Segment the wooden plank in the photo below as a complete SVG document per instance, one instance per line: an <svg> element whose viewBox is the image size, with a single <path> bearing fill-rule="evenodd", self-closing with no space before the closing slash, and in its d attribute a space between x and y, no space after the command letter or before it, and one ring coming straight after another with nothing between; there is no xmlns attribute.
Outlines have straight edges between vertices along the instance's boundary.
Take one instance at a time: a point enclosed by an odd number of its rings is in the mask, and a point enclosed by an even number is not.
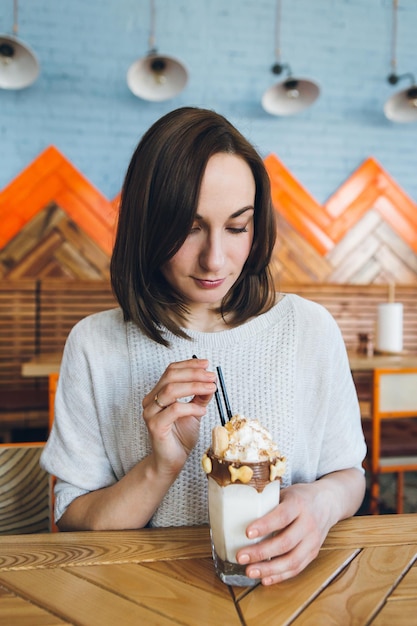
<svg viewBox="0 0 417 626"><path fill-rule="evenodd" d="M410 599L417 600L417 559L413 564L413 565L396 587L390 597L390 601L399 600Z"/></svg>
<svg viewBox="0 0 417 626"><path fill-rule="evenodd" d="M222 597L230 597L230 589L219 579L215 573L214 564L211 556L207 558L163 561L146 563L143 566L149 569L176 579L182 581L186 581L202 590L210 588L211 592Z"/></svg>
<svg viewBox="0 0 417 626"><path fill-rule="evenodd" d="M212 593L211 586L205 589L194 583L200 571L198 567L194 569L195 559L174 563L181 568L183 577L172 576L169 569L156 566L152 569L134 564L86 567L77 569L77 575L101 587L112 591L121 596L172 619L176 623L186 624L190 626L197 624L204 624L208 626L217 626L221 624L240 626L241 623L227 586L223 584L224 590L218 585L216 593ZM212 577L216 576L213 568Z"/></svg>
<svg viewBox="0 0 417 626"><path fill-rule="evenodd" d="M89 238L74 222L66 217L61 219L57 227L65 240L73 246L79 249L82 254L90 264L100 269L102 278L108 277L109 273L109 265L110 261L109 256L102 251L100 247L96 245L94 241Z"/></svg>
<svg viewBox="0 0 417 626"><path fill-rule="evenodd" d="M394 180L385 170L384 173L384 193L391 204L397 208L399 212L403 215L404 219L408 221L411 229L416 231L417 227L417 219L416 204Z"/></svg>
<svg viewBox="0 0 417 626"><path fill-rule="evenodd" d="M38 243L41 240L47 236L60 218L59 211L55 205L50 205L41 211L27 224L18 233L0 252L0 265L3 268L2 273L4 276L24 259Z"/></svg>
<svg viewBox="0 0 417 626"><path fill-rule="evenodd" d="M13 280L17 280L21 278L38 278L41 273L43 267L59 248L62 244L62 239L56 231L51 231L46 237L40 240L36 246L32 248L28 254L16 265L11 269L7 275L7 278Z"/></svg>
<svg viewBox="0 0 417 626"><path fill-rule="evenodd" d="M372 622L372 626L410 626L416 623L417 607L417 599L413 599L397 601L392 601L389 598L386 604Z"/></svg>
<svg viewBox="0 0 417 626"><path fill-rule="evenodd" d="M80 279L100 280L103 278L103 274L85 258L80 249L65 241L55 252L55 258L61 266L68 269L75 280Z"/></svg>
<svg viewBox="0 0 417 626"><path fill-rule="evenodd" d="M355 546L367 547L385 545L390 546L397 546L407 544L414 546L415 553L417 550L417 516L414 514L406 514L401 516L402 525L400 535L398 532L398 516L394 514L390 515L384 515L384 523L382 524L378 520L379 516L371 515L351 518L340 522L330 530L323 545L323 549L344 548Z"/></svg>
<svg viewBox="0 0 417 626"><path fill-rule="evenodd" d="M17 596L3 587L0 587L0 624L7 626L70 626L70 622L65 621L28 601L22 598Z"/></svg>
<svg viewBox="0 0 417 626"><path fill-rule="evenodd" d="M362 285L365 284L370 284L376 282L387 282L388 278L385 274L384 270L381 271L381 267L379 263L377 263L373 257L364 262L361 267L357 268L355 272L350 275L349 282L352 284Z"/></svg>
<svg viewBox="0 0 417 626"><path fill-rule="evenodd" d="M380 245L374 256L383 267L389 268L390 282L405 282L408 284L417 283L417 274L410 268L406 265L394 250L386 245Z"/></svg>
<svg viewBox="0 0 417 626"><path fill-rule="evenodd" d="M6 187L0 192L0 216L2 220L11 213L11 209L13 209L28 198L32 196L34 191L40 185L44 186L44 181L49 179L56 171L62 158L62 156L55 147L51 146L46 149L30 164Z"/></svg>
<svg viewBox="0 0 417 626"><path fill-rule="evenodd" d="M8 571L47 568L74 567L107 563L138 563L177 559L204 558L211 556L209 533L208 527L189 527L183 528L172 527L163 529L142 529L138 531L107 531L60 533L54 533L42 535L21 535L18 543L11 537L0 537L0 571Z"/></svg>
<svg viewBox="0 0 417 626"><path fill-rule="evenodd" d="M62 158L59 167L59 177L65 181L65 187L71 191L85 206L88 211L95 214L98 220L106 224L109 230L112 231L116 220L117 214L116 205L111 202L86 178L66 159Z"/></svg>
<svg viewBox="0 0 417 626"><path fill-rule="evenodd" d="M326 212L334 218L339 217L343 212L347 206L354 202L357 197L361 195L366 188L370 186L374 186L381 169L380 165L372 158L368 158L356 169L352 176L349 177L327 201L325 205Z"/></svg>
<svg viewBox="0 0 417 626"><path fill-rule="evenodd" d="M293 202L293 198L286 196L282 191L272 195L274 206L279 212L300 234L304 238L312 245L313 245L320 254L325 255L332 249L334 245L332 240L308 212L307 214L304 206Z"/></svg>
<svg viewBox="0 0 417 626"><path fill-rule="evenodd" d="M417 256L410 248L389 226L385 221L381 221L376 229L375 234L380 240L383 243L390 246L394 250L396 255L417 275Z"/></svg>
<svg viewBox="0 0 417 626"><path fill-rule="evenodd" d="M384 219L399 236L417 253L417 232L414 227L406 217L402 214L397 205L392 204L388 198L381 196L376 204L376 208Z"/></svg>
<svg viewBox="0 0 417 626"><path fill-rule="evenodd" d="M276 200L276 208L280 213L280 205L283 197L291 199L294 204L298 206L298 210L308 216L313 216L315 221L323 231L329 225L331 221L327 212L298 181L284 165L274 154L270 154L265 158L264 162L271 181L271 190L274 201Z"/></svg>
<svg viewBox="0 0 417 626"><path fill-rule="evenodd" d="M327 260L332 267L337 267L342 263L344 263L347 258L351 259L356 254L356 250L359 245L363 245L364 240L371 236L375 238L375 231L381 223L381 218L377 212L373 210L369 210L348 232L344 238L326 255Z"/></svg>
<svg viewBox="0 0 417 626"><path fill-rule="evenodd" d="M325 282L331 269L328 259L317 253L314 247L306 240L280 216L277 218L277 239L279 247L278 253L283 263L282 253L283 249L287 249L292 256L292 259L300 264L300 268L306 277L314 278L314 282Z"/></svg>
<svg viewBox="0 0 417 626"><path fill-rule="evenodd" d="M338 243L349 231L365 214L370 209L372 209L379 195L379 190L373 186L369 186L363 190L361 194L347 206L337 219L333 221L326 231L327 233L334 243Z"/></svg>
<svg viewBox="0 0 417 626"><path fill-rule="evenodd" d="M303 264L299 262L299 257L295 258L292 250L286 246L281 249L280 254L280 259L282 263L285 267L286 273L291 276L293 281L298 281L300 282L313 279L316 280L316 275L314 275L312 270L311 270ZM275 281L278 282L279 278Z"/></svg>
<svg viewBox="0 0 417 626"><path fill-rule="evenodd" d="M369 259L374 257L375 253L378 251L380 244L378 240L373 236L369 236L358 244L354 254L345 256L341 262L330 272L328 279L330 282L343 283L350 283L350 277L358 271Z"/></svg>
<svg viewBox="0 0 417 626"><path fill-rule="evenodd" d="M245 626L271 626L272 623L281 625L293 623L299 612L307 606L321 591L330 581L337 577L354 557L357 553L356 549L339 550L335 549L327 552L320 552L317 558L312 562L295 578L284 581L272 588L259 585L239 601L239 606L244 618Z"/></svg>
<svg viewBox="0 0 417 626"><path fill-rule="evenodd" d="M4 247L10 239L17 235L24 226L57 197L60 191L61 181L54 175L48 178L44 178L34 187L29 196L25 191L19 201L16 197L13 204L16 206L10 208L9 213L2 218L2 230L0 236L0 248Z"/></svg>
<svg viewBox="0 0 417 626"><path fill-rule="evenodd" d="M391 547L379 546L364 549L350 564L333 583L324 590L314 603L306 608L299 621L295 619L294 623L331 624L336 616L339 624L367 624L372 622L392 590L408 567L416 552L416 546L398 546L393 551ZM398 623L395 619L393 623Z"/></svg>
<svg viewBox="0 0 417 626"><path fill-rule="evenodd" d="M65 188L53 196L57 203L65 210L73 221L79 225L106 254L111 255L115 231L114 226L110 227L107 223L103 221L102 216L86 207L84 199L78 197L71 188ZM109 202L107 206L111 206Z"/></svg>
<svg viewBox="0 0 417 626"><path fill-rule="evenodd" d="M174 621L114 593L109 593L104 589L77 576L69 571L56 569L37 571L34 576L34 571L0 572L0 582L17 593L64 619L81 626L103 626L103 624L120 624L122 619L123 626L137 626L137 624L150 624L157 623L163 626L173 625Z"/></svg>

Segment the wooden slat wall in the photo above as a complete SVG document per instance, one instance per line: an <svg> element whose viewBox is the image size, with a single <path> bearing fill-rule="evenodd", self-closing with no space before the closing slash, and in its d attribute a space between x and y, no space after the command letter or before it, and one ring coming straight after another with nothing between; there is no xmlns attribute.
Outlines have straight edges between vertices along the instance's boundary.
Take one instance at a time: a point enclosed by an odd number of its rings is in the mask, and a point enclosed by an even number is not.
<svg viewBox="0 0 417 626"><path fill-rule="evenodd" d="M30 358L36 353L36 311L37 281L29 280L19 281L1 281L0 286L0 387L19 386L21 362Z"/></svg>
<svg viewBox="0 0 417 626"><path fill-rule="evenodd" d="M338 322L348 350L356 350L358 343L358 333L368 333L373 343L374 343L378 304L388 302L389 289L387 285L360 285L316 284L282 283L281 285L277 284L277 288L283 292L294 293L324 305L331 313ZM417 285L397 285L395 291L395 300L404 304L403 331L404 350L417 353Z"/></svg>
<svg viewBox="0 0 417 626"><path fill-rule="evenodd" d="M101 281L79 281L71 280L65 281L43 280L41 294L41 311L40 322L41 352L52 352L63 349L67 335L76 322L90 314L111 308L117 305L109 283Z"/></svg>
<svg viewBox="0 0 417 626"><path fill-rule="evenodd" d="M37 385L46 386L48 381L21 377L21 364L37 354L62 350L69 331L76 322L87 315L116 305L110 286L107 282L101 281L50 280L38 281L23 280L5 281L0 282L0 387L22 389L32 388Z"/></svg>
<svg viewBox="0 0 417 626"><path fill-rule="evenodd" d="M89 314L117 306L108 281L51 280L39 281L3 281L0 285L0 385L24 389L40 383L34 379L23 379L20 374L21 364L36 354L62 350L68 333L77 321ZM378 304L388 300L388 285L353 285L284 283L276 287L282 291L295 293L324 305L332 314L338 322L348 349L356 350L358 342L358 333L367 332L373 340ZM404 303L404 349L417 353L417 286L398 285L396 289L396 301ZM36 326L36 300L40 305L39 322Z"/></svg>

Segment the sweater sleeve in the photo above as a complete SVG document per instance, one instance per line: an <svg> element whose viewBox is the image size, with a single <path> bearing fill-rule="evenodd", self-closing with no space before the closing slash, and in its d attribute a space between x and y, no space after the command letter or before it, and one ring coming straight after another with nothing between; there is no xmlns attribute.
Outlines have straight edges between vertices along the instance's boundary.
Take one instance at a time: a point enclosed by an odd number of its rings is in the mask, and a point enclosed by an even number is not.
<svg viewBox="0 0 417 626"><path fill-rule="evenodd" d="M51 474L57 477L55 508L55 517L57 522L71 501L81 495L114 483L116 478L105 449L97 413L96 401L93 386L91 364L88 357L90 350L89 324L88 318L75 326L69 334L64 351L55 401L55 415L53 427L41 458L41 466Z"/></svg>
<svg viewBox="0 0 417 626"><path fill-rule="evenodd" d="M362 464L366 453L366 446L361 421L359 404L343 342L339 342L334 346L335 354L335 362L341 365L331 372L330 383L331 392L329 404L329 413L327 417L327 423L326 436L323 443L323 450L319 468L319 475L323 475L334 469L346 469L353 466L364 472Z"/></svg>
<svg viewBox="0 0 417 626"><path fill-rule="evenodd" d="M296 368L297 388L297 440L294 452L292 482L308 482L333 472L354 467L363 472L362 463L366 453L366 447L362 428L359 404L351 372L345 345L341 332L335 320L325 308L313 302L307 302L297 298L294 302L298 320Z"/></svg>

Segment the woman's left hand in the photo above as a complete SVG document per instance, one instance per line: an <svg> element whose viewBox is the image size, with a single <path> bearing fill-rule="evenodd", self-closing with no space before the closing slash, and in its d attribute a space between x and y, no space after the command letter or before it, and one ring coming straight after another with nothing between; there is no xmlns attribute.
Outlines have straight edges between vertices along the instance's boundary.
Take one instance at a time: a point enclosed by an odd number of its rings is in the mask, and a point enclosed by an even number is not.
<svg viewBox="0 0 417 626"><path fill-rule="evenodd" d="M247 565L246 574L253 578L260 578L263 585L270 585L296 576L316 557L331 527L338 521L354 514L362 501L364 488L360 483L364 483L363 475L357 469L349 469L330 474L317 481L307 484L295 484L281 491L280 503L274 510L252 523L247 529L247 535L251 539L273 535L257 543L238 551L237 559L240 564ZM347 498L350 503L346 505L342 498Z"/></svg>

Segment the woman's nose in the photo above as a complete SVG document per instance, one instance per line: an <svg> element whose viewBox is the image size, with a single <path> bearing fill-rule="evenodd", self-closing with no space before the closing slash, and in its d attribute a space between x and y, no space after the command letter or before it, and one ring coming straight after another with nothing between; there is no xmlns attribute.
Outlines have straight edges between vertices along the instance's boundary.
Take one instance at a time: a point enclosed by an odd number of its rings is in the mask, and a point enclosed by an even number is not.
<svg viewBox="0 0 417 626"><path fill-rule="evenodd" d="M200 254L200 263L206 270L217 271L223 267L225 257L224 252L222 238L220 235L212 235L207 237Z"/></svg>

